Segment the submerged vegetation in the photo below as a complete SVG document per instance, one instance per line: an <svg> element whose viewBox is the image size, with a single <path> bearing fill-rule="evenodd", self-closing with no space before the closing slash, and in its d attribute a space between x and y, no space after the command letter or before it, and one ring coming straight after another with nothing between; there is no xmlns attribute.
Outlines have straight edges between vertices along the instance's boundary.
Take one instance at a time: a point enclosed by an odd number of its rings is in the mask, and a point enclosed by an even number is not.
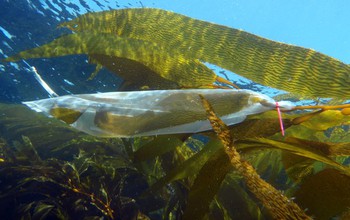
<svg viewBox="0 0 350 220"><path fill-rule="evenodd" d="M203 218L216 219L278 219L282 216L288 219L305 219L305 213L317 219L326 219L348 215L349 199L350 170L347 165L350 152L350 136L348 132L349 116L345 116L336 123L325 123L341 111L327 111L326 115L316 115L313 119L294 126L292 122L296 116L285 116L286 137L282 138L276 114L269 112L251 117L242 123L227 128L218 122L214 123L218 137L211 132L196 135L184 134L134 138L135 139L97 138L76 131L64 123L45 117L19 105L1 105L0 131L2 136L0 174L1 172L0 211L1 215L11 218L27 217L36 218L55 218L62 219L73 218L96 219L103 217L110 219L170 219L199 219ZM232 144L240 155L241 165L232 166L233 161L228 144ZM257 172L266 182L257 185L251 177L260 178L257 174L244 174L242 169L251 172ZM248 163L253 166L244 168ZM282 201L275 200L277 195Z"/></svg>
<svg viewBox="0 0 350 220"><path fill-rule="evenodd" d="M349 166L350 146L350 118L349 105L311 107L307 112L304 107L294 108L292 112L282 112L285 135L281 135L278 114L273 110L260 114L248 116L244 122L227 127L221 120L222 115L210 106L218 99L209 100L197 98L202 101L213 130L196 134L187 133L129 138L98 138L78 131L58 120L44 117L20 105L0 105L0 215L10 219L270 219L347 219L350 215L350 170ZM126 9L86 14L60 26L72 29L75 33L61 37L43 46L22 52L5 60L10 61L21 59L79 54L87 54L91 62L97 63L97 70L103 66L122 76L133 88L161 89L211 87L215 81L224 81L201 62L209 62L243 75L265 85L273 86L301 95L344 98L349 92L349 66L325 55L303 48L275 42L238 30L197 20L174 13L155 9ZM53 106L64 121L73 122L72 118L82 114ZM234 103L223 103L235 108ZM155 118L154 123L160 122L160 118Z"/></svg>

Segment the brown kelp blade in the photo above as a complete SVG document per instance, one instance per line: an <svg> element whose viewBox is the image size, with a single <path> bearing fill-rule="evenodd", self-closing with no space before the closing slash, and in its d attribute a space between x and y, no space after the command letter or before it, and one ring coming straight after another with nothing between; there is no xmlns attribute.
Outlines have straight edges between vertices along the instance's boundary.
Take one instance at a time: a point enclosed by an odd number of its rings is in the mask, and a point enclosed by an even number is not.
<svg viewBox="0 0 350 220"><path fill-rule="evenodd" d="M45 58L78 54L99 54L128 59L138 62L147 67L152 71L156 73L161 77L174 82L184 87L198 87L210 85L214 83L217 76L212 70L196 59L184 57L181 53L169 50L155 43L141 40L125 38L106 33L98 34L90 32L72 34L63 36L45 45L22 52L16 55L6 58L5 61L17 61L21 59L40 58Z"/></svg>
<svg viewBox="0 0 350 220"><path fill-rule="evenodd" d="M232 168L228 157L222 147L213 154L203 166L200 170L196 177L192 186L189 192L187 204L186 208L182 217L185 220L198 219L202 219L209 211L210 204L220 188L221 184L224 179L226 175Z"/></svg>
<svg viewBox="0 0 350 220"><path fill-rule="evenodd" d="M188 57L190 57L214 64L248 78L258 83L302 95L314 97L335 97L342 98L350 95L349 78L350 66L336 59L313 50L269 40L244 31L195 19L165 10L148 8L136 8L134 9L127 9L88 13L68 22L62 23L60 27L67 27L76 32L93 31L97 33L112 33L119 36L144 40L167 46L171 50L176 50Z"/></svg>
<svg viewBox="0 0 350 220"><path fill-rule="evenodd" d="M311 146L306 145L307 141L299 142L291 141L285 140L287 141L278 141L265 138L260 138L256 139L249 139L238 141L236 143L239 149L254 148L266 148L270 147L280 149L284 151L310 159L321 162L330 166L340 171L349 176L350 176L350 168L347 167L335 161L331 158L329 154L328 155L321 150L315 148L315 145L311 142L307 143ZM340 155L341 150L338 150Z"/></svg>
<svg viewBox="0 0 350 220"><path fill-rule="evenodd" d="M307 208L309 213L315 216L315 219L328 220L340 215L347 210L348 213L348 209L350 202L350 177L343 174L337 170L333 169L325 169L306 179L301 185L295 193L296 201L304 207ZM338 218L341 219L349 219L347 218Z"/></svg>
<svg viewBox="0 0 350 220"><path fill-rule="evenodd" d="M50 112L50 114L54 117L67 123L67 124L71 124L75 122L83 113L85 111L79 111L67 108L62 108L53 106Z"/></svg>
<svg viewBox="0 0 350 220"><path fill-rule="evenodd" d="M350 116L348 115L344 115L342 110L320 110L318 111L317 111L300 116L293 119L293 124L298 124L302 123L302 125L307 127L313 129L313 130L324 131L335 126L344 125L350 125Z"/></svg>
<svg viewBox="0 0 350 220"><path fill-rule="evenodd" d="M288 137L287 140L289 143L293 143L312 148L320 152L321 152L327 156L331 157L340 156L350 156L350 143L339 143L325 142L321 142L306 140L301 139L292 137Z"/></svg>
<svg viewBox="0 0 350 220"><path fill-rule="evenodd" d="M155 183L154 183L150 189L150 191L154 192L161 189L163 187L167 184L168 184L176 180L183 179L187 177L193 176L197 174L208 160L211 156L212 156L222 147L220 143L217 139L213 139L206 144L202 150L191 157L173 169L168 172L165 176L161 178Z"/></svg>

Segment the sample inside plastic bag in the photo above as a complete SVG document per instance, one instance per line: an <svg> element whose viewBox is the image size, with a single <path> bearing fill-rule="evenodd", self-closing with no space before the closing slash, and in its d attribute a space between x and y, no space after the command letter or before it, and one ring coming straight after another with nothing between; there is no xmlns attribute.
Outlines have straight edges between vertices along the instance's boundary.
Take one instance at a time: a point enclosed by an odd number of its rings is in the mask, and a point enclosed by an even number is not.
<svg viewBox="0 0 350 220"><path fill-rule="evenodd" d="M182 133L195 133L210 130L211 126L208 120L199 95L203 95L211 104L216 112L228 126L239 123L245 119L247 115L256 114L276 108L276 103L271 97L248 90L212 89L190 89L188 90L163 90L101 93L93 94L69 95L27 102L23 103L37 112L42 112L48 115L55 117L68 123L77 129L92 135L103 137L130 137ZM292 108L289 103L279 102L280 108Z"/></svg>

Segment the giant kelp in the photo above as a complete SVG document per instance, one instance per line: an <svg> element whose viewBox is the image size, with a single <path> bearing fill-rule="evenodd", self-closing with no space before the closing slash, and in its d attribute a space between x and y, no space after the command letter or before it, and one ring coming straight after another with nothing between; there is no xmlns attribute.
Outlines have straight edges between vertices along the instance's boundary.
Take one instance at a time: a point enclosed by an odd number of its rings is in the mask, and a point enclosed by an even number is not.
<svg viewBox="0 0 350 220"><path fill-rule="evenodd" d="M146 184L145 180L125 161L121 163L120 158L103 155L96 156L82 151L71 161L64 161L55 159L43 160L31 157L27 150L10 149L12 146L3 141L0 145L2 151L7 151L3 155L4 160L0 166L1 179L0 202L1 205L0 212L3 219L20 219L25 217L29 218L52 219L75 219L86 218L130 219L140 216L140 210L132 197L135 197L135 193L128 190L126 186L126 181L129 186L136 184L139 188L141 184Z"/></svg>
<svg viewBox="0 0 350 220"><path fill-rule="evenodd" d="M31 111L19 105L2 105L0 106L2 114L0 118L1 124L0 154L1 158L0 168L1 178L0 202L1 206L0 212L3 219L20 219L24 217L47 219L87 218L130 219L138 215L139 209L134 199L147 185L141 174L137 172L123 151L123 143L116 139L96 139L71 129L64 124L39 115L33 115ZM133 191L128 188L135 186Z"/></svg>
<svg viewBox="0 0 350 220"><path fill-rule="evenodd" d="M128 38L118 37L114 35L103 33L91 33L86 32L74 34L65 35L45 45L22 52L18 54L7 58L6 61L18 61L19 59L40 58L44 58L69 55L78 54L91 54L92 58L102 65L106 62L110 69L112 70L110 62L101 59L107 55L110 59L114 57L120 58L112 61L115 63L119 62L118 66L123 65L120 62L131 60L143 65L143 66L149 69L143 72L137 73L137 75L146 74L151 78L146 83L151 82L153 85L162 81L154 75L158 75L166 80L174 82L183 87L194 87L209 86L214 83L217 77L214 72L207 67L198 60L185 57L177 51L170 51L166 49L154 42ZM128 81L142 80L142 75L139 80L135 76L123 73L123 78ZM126 65L131 66L127 61Z"/></svg>
<svg viewBox="0 0 350 220"><path fill-rule="evenodd" d="M347 106L321 107L309 107L320 111L313 112L287 112L282 115L286 131L285 138L281 136L277 112L271 111L264 114L250 116L242 123L226 127L214 113L224 118L224 107L239 111L256 102L274 109L275 101L262 102L258 99L248 100L246 96L240 96L241 100L221 99L216 95L204 97L210 101L204 103L217 136L209 131L198 134L165 135L125 139L102 139L81 133L56 120L44 117L18 105L0 105L0 135L4 140L0 140L0 205L0 213L7 213L9 208L28 218L95 218L118 219L152 218L175 219L242 219L253 218L268 219L295 218L309 219L307 215L322 219L334 217L348 216L350 175L349 162L349 111ZM200 67L205 56L224 66L228 61L232 47L241 44L248 54L236 49L238 54L243 54L246 58L234 58L243 63L228 64L246 70L245 65L257 61L255 68L261 68L267 77L275 67L285 78L290 68L298 73L291 86L291 91L296 91L296 81L302 86L310 86L310 79L303 82L300 73L315 69L317 74L321 66L317 60L327 60L332 63L323 79L327 79L333 64L344 70L347 66L324 55L305 49L270 41L241 31L196 20L169 12L153 9L128 9L115 11L88 14L62 26L66 25L78 32L60 38L42 47L33 49L33 54L23 53L8 60L39 55L72 54L84 51L93 63L104 66L115 72L124 70L130 82L139 79L138 70L147 75L138 86L158 82L167 89L178 83L170 80L165 82L157 65L164 65L164 60L153 59L152 53L163 54L158 57L173 59L170 63L177 65L182 58L186 60L183 70L191 63L193 68ZM153 122L147 124L137 118L130 123L122 120L118 115L108 114L108 110L118 106L98 105L112 98L101 95L100 100L94 104L91 113L95 113L93 122L113 130L116 126L130 128L131 134L137 128L131 124L140 125L143 129L151 127L157 130L167 119L171 122L199 119L197 114L184 114L191 107L200 110L200 119L207 118L199 97L181 95L178 100L195 101L189 105L175 102L177 96L169 96L159 105L163 108L180 108L173 114L167 114L163 117L156 117L152 114L143 116ZM72 123L87 111L82 102L74 103L66 100L66 106L48 102L49 113L68 123ZM146 17L144 22L151 31L164 26L167 19L176 21L183 30L178 30L176 25L172 28L179 33L170 37L161 32L151 33L136 19ZM327 93L319 90L319 84L300 92L318 97ZM209 49L186 40L204 42L219 38L220 32L221 39ZM146 112L149 108L138 108L136 101L124 102L132 107L135 113ZM150 25L155 14L159 15L159 27ZM331 88L329 96L339 96L340 90ZM115 36L115 30L123 30L129 36ZM168 46L152 40L171 39ZM211 30L218 31L213 33L201 33L203 37L191 38L202 31L206 32ZM120 25L128 28L124 30L114 26L118 21L125 22ZM151 42L137 37L154 35ZM347 73L343 72L335 84L343 80ZM181 80L191 79L185 76L186 72L181 72ZM113 21L119 12L125 16ZM275 64L282 61L284 55L287 63ZM145 99L137 104L151 103ZM233 44L226 42L228 38L233 40ZM290 63L295 61L299 68ZM265 53L271 53L270 60ZM302 62L308 53L310 57ZM71 109L70 103L78 109ZM348 90L341 87L346 95ZM156 51L143 51L152 48ZM279 46L287 52L278 50ZM265 67L261 60L267 61ZM208 82L216 79L214 75ZM144 57L136 53L145 53ZM282 57L273 57L272 53ZM210 107L210 102L214 107L214 111ZM319 200L314 202L310 197ZM316 60L316 68L312 64ZM119 110L125 110L124 105ZM99 96L94 94L93 99ZM232 33L232 39L228 35Z"/></svg>
<svg viewBox="0 0 350 220"><path fill-rule="evenodd" d="M271 165L276 163L283 176L284 168L280 163L280 157L273 158L274 163L270 160L261 160L263 155L268 155L269 149L282 149L285 153L289 152L294 155L300 155L308 164L311 169L307 167L300 167L300 162L293 165L289 165L289 170L294 169L294 173L288 173L291 179L299 175L301 182L316 173L318 168L313 167L316 161L321 161L339 170L349 176L349 168L334 161L334 157L338 155L350 155L346 150L347 143L339 144L332 150L332 146L319 142L311 142L300 140L297 142L290 138L282 142L264 138L255 138L258 137L269 137L269 130L264 134L264 127L268 126L264 120L268 120L262 118L262 124L253 124L247 121L250 127L241 126L241 124L234 126L243 133L248 133L252 129L255 133L251 132L249 136L245 136L235 135L234 139L226 135L227 141L236 140L234 144L238 151L251 161L256 161L255 164L264 165L266 171L271 175L282 175L275 172L271 173ZM202 149L204 150L200 152L169 172L166 176L160 179L152 188L154 190L167 183L173 181L193 175L198 172L196 180L191 187L188 202L188 207L185 211L187 219L202 218L207 213L211 213L208 209L213 210L208 207L212 205L213 196L219 188L223 173L230 171L224 168L230 163L224 153L215 152L221 147L211 142ZM280 219L282 214L285 218L295 219L297 216L293 211L288 209L288 212L284 209L282 204L290 204L292 200L283 197L284 202L269 197L273 195L280 197L282 193L278 192L272 193L268 189L265 196L263 191L258 191L259 187L251 189L259 194L261 199L266 202L271 203L278 201L279 205L275 204L269 207L273 209L278 208L274 211L275 218ZM289 162L296 161L296 158L288 157L284 157L285 162ZM301 174L307 170L309 172L307 176L301 177ZM338 210L344 211L346 206L342 205ZM278 124L274 126L275 132L279 130ZM335 211L329 211L334 215L339 214ZM300 215L306 217L299 208ZM339 154L338 148L342 148L342 153ZM291 189L294 187L283 186L287 189ZM255 125L261 128L255 130ZM254 152L260 152L258 157ZM220 127L221 132L226 129ZM273 181L281 177L274 177ZM207 160L209 165L204 165ZM339 192L335 188L333 192ZM218 127L218 122L214 124ZM298 125L294 127L298 130ZM247 179L252 175L247 175ZM228 162L224 163L225 159Z"/></svg>
<svg viewBox="0 0 350 220"><path fill-rule="evenodd" d="M97 73L101 70L99 69L103 67L120 77L124 80L123 84L117 89L122 91L126 90L149 89L175 89L180 87L178 83L174 81L168 80L162 77L158 74L143 64L136 61L130 59L101 54L89 54L89 62L97 65L95 72L91 75L89 79L93 79Z"/></svg>
<svg viewBox="0 0 350 220"><path fill-rule="evenodd" d="M270 214L264 213L265 204L257 202L244 188L241 175L235 173L220 141L208 132L204 134L209 142L201 135L196 143L186 139L191 135L163 136L130 139L122 141L118 139L101 139L77 132L62 123L35 113L22 106L16 105L1 105L0 128L2 138L6 139L0 152L1 157L0 170L3 178L0 196L1 204L10 204L20 210L18 213L37 216L103 216L109 219L118 218L129 213L140 216L138 209L149 216L161 216L165 219L175 219L174 215L190 218L208 216L212 218L227 218L249 216L258 216L269 219ZM288 130L299 130L307 121L297 125L292 125L293 118L301 115L285 117L288 138L280 141L279 126L276 113L253 116L243 123L234 125L230 130L235 146L241 157L253 164L261 176L272 184L287 192L286 196L291 197L305 193L313 184L308 178L322 179L331 183L333 176L343 176L341 186L348 184L349 168L334 158L349 156L349 150L344 138L342 143L325 143L303 139L303 130L298 131L299 139L293 138ZM332 202L338 204L327 212L328 216L339 215L346 210L347 202L346 198L340 203ZM136 168L141 173L146 176L150 184L155 184L147 191L142 193L147 187L144 181L135 180L134 185L129 184L136 174ZM347 190L340 191L330 185L328 189L331 194L322 196L324 203L318 203L323 207L327 206L328 197L340 192L344 194ZM335 175L316 174L323 169L320 165L333 168ZM318 205L314 205L308 214L319 217L323 212L318 209ZM298 196L302 208L308 208L310 203L307 197ZM305 127L317 133L317 126L314 121L312 126ZM17 200L20 204L12 200L14 193L18 195ZM304 159L293 158L285 153L299 156ZM335 129L331 137L340 137ZM34 196L29 200L26 196L29 192ZM275 157L266 157L273 151ZM241 210L235 212L238 203ZM317 115L312 120L325 116ZM281 209L276 203L273 208ZM322 193L315 188L315 193ZM223 181L227 187L222 188ZM75 201L76 206L70 205ZM232 198L236 194L241 196ZM65 207L77 207L73 209Z"/></svg>
<svg viewBox="0 0 350 220"><path fill-rule="evenodd" d="M247 184L248 188L264 205L270 212L274 219L310 219L298 205L289 199L278 191L272 186L268 183L262 179L260 177L251 164L246 161L242 160L240 155L235 147L234 141L227 126L217 116L209 102L202 96L201 96L203 103L208 115L208 118L215 132L223 143L225 152L229 158L229 160L233 167L237 170L240 175L242 175Z"/></svg>
<svg viewBox="0 0 350 220"><path fill-rule="evenodd" d="M349 83L350 66L328 56L313 50L269 40L244 31L195 19L165 10L148 8L127 9L88 13L61 25L63 27L67 27L76 32L92 31L98 33L112 33L118 36L155 42L160 45L166 45L169 50L176 50L188 57L194 58L217 65L253 80L259 83L298 94L319 97L343 97L350 94Z"/></svg>

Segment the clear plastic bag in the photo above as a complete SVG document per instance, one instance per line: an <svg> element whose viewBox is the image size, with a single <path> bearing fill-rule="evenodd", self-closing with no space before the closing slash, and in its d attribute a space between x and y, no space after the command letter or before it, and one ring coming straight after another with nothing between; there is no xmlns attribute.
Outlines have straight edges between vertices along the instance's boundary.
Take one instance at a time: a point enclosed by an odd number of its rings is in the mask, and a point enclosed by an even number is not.
<svg viewBox="0 0 350 220"><path fill-rule="evenodd" d="M63 96L35 101L25 102L23 103L38 112L43 112L62 120L70 124L77 129L92 135L104 137L129 137L181 133L195 133L212 129L208 120L199 95L203 95L211 104L216 112L228 126L239 123L245 119L247 115L255 114L276 108L276 102L268 96L247 90L211 89L190 89L188 90L159 90L147 91L115 92L91 94L73 95ZM287 103L278 106L289 108Z"/></svg>

